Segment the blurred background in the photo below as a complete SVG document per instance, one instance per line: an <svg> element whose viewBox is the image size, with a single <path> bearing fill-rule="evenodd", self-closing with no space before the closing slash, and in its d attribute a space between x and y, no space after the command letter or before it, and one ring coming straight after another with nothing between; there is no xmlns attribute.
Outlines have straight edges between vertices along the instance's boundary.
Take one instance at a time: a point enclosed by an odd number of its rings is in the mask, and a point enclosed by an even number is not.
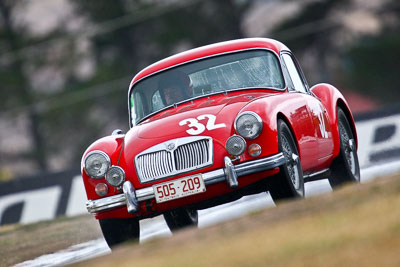
<svg viewBox="0 0 400 267"><path fill-rule="evenodd" d="M400 103L399 77L400 63L400 2L396 0L308 0L298 1L276 0L130 0L40 0L36 1L16 0L0 0L0 182L40 173L79 170L81 157L87 146L97 139L110 133L117 128L128 131L127 90L132 77L142 68L169 55L199 46L227 40L248 37L269 37L282 41L295 53L311 86L321 82L331 83L340 89L347 98L354 113L360 113Z"/></svg>

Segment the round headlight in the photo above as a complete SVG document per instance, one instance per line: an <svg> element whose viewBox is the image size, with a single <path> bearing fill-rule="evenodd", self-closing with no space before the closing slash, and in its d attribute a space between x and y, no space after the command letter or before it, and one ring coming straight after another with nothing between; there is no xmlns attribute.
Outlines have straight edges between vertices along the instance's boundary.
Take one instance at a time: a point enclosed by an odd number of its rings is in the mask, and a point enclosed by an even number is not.
<svg viewBox="0 0 400 267"><path fill-rule="evenodd" d="M248 111L242 113L237 117L235 121L235 125L234 125L237 132L242 136L247 139L254 139L259 136L262 130L262 120L260 116L254 112Z"/></svg>
<svg viewBox="0 0 400 267"><path fill-rule="evenodd" d="M225 145L228 152L230 154L234 156L238 156L244 153L244 152L246 148L246 142L243 137L242 137L238 135L234 135L230 137L229 137Z"/></svg>
<svg viewBox="0 0 400 267"><path fill-rule="evenodd" d="M109 184L115 187L117 187L121 185L125 180L125 173L123 169L117 166L113 166L107 171L106 175L106 179Z"/></svg>
<svg viewBox="0 0 400 267"><path fill-rule="evenodd" d="M86 157L84 161L84 169L87 174L91 177L96 179L104 177L111 164L109 156L105 153L101 151L91 151Z"/></svg>

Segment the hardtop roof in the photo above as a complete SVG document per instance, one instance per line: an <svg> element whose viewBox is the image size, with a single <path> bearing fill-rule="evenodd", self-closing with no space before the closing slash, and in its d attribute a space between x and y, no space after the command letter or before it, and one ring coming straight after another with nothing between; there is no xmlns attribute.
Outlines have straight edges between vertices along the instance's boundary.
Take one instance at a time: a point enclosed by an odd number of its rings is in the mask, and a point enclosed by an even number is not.
<svg viewBox="0 0 400 267"><path fill-rule="evenodd" d="M204 46L173 55L157 62L147 67L138 73L132 80L130 86L131 86L137 81L147 76L165 69L201 58L237 51L249 49L262 48L266 48L274 51L278 56L282 50L289 50L284 44L278 41L272 39L266 38L246 38L244 39L240 39L229 41L222 42Z"/></svg>

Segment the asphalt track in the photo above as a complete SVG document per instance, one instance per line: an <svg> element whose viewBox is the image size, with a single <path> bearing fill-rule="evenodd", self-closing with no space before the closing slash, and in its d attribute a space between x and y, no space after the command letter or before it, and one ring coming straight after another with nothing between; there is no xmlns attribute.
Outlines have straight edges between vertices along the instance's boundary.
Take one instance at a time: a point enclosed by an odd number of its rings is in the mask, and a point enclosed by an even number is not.
<svg viewBox="0 0 400 267"><path fill-rule="evenodd" d="M275 206L275 205L268 193L263 193L255 195L247 196L237 201L208 209L199 211L199 227L201 228L233 219L264 208ZM111 253L111 252L103 238L98 239L73 246L67 249L50 254L41 256L35 259L23 262L14 266L25 266L33 267L44 266L61 266L70 264ZM162 216L159 216L154 218L141 221L140 243L145 242L154 238L172 236ZM372 166L361 170L361 182L364 183L373 179L400 172L400 160L379 165ZM305 186L306 197L328 193L332 191L327 179L308 183Z"/></svg>

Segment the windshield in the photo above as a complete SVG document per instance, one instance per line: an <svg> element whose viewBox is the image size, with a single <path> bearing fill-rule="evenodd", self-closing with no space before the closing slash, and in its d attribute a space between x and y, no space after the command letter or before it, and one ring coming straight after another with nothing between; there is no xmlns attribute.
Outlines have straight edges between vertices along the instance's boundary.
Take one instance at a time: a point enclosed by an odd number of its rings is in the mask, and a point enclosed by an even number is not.
<svg viewBox="0 0 400 267"><path fill-rule="evenodd" d="M220 92L241 89L255 88L284 89L284 82L277 56L270 51L266 50L248 50L229 54L212 57L201 60L188 63L156 74L142 80L135 84L131 91L129 98L132 125L135 125L145 117L166 107L186 100Z"/></svg>

